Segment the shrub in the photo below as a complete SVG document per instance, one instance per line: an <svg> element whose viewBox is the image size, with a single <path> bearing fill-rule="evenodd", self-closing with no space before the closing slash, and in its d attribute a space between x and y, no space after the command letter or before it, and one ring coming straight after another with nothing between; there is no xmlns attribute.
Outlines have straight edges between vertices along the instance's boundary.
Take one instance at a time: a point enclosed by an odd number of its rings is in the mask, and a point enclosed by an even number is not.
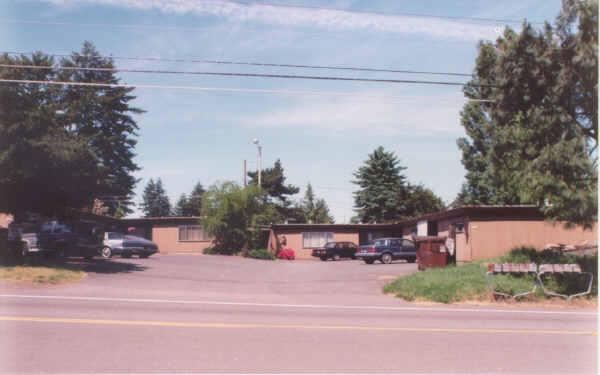
<svg viewBox="0 0 600 375"><path fill-rule="evenodd" d="M266 260L274 260L276 259L273 253L265 249L262 249L258 250L250 250L245 256L249 258L261 259Z"/></svg>
<svg viewBox="0 0 600 375"><path fill-rule="evenodd" d="M590 272L593 276L592 292L589 296L597 295L598 275L598 257L597 253L591 256L576 256L557 252L550 250L538 251L532 248L524 247L520 247L511 250L509 254L499 258L498 262L517 263L535 263L539 266L541 264L571 264L575 263L579 264L583 272ZM556 274L546 274L542 276L544 283L546 289L553 291L557 293L571 295L580 292L585 291L589 282L589 278L578 274Z"/></svg>
<svg viewBox="0 0 600 375"><path fill-rule="evenodd" d="M217 255L215 254L222 255L234 255L240 252L238 251L240 250L232 250L228 249L218 246L213 246L215 247L210 247L206 248L203 250L203 254L210 255Z"/></svg>

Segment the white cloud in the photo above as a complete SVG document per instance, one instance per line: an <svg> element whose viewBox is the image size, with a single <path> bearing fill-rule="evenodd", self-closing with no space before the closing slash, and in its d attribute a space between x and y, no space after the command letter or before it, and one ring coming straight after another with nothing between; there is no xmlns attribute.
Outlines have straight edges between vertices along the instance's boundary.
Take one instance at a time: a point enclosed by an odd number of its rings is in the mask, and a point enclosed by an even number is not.
<svg viewBox="0 0 600 375"><path fill-rule="evenodd" d="M200 15L208 15L226 19L235 22L257 22L270 25L279 25L297 27L316 27L330 31L365 31L396 34L422 34L437 38L476 41L480 39L495 39L498 34L495 26L416 16L405 16L359 13L349 11L271 6L262 4L245 4L222 1L172 0L80 0L78 4L96 4L145 10L156 9L165 13L183 14L192 13ZM57 5L73 5L73 2L62 0L44 0Z"/></svg>
<svg viewBox="0 0 600 375"><path fill-rule="evenodd" d="M438 95L434 95L426 97L407 97L405 101L357 100L353 98L326 98L317 100L311 99L299 100L286 107L276 107L281 109L265 111L254 116L245 116L233 120L247 127L280 128L286 128L308 130L332 135L348 132L365 131L368 135L383 136L396 136L400 135L423 136L455 136L463 133L459 123L459 113L464 103L464 100L454 100Z"/></svg>

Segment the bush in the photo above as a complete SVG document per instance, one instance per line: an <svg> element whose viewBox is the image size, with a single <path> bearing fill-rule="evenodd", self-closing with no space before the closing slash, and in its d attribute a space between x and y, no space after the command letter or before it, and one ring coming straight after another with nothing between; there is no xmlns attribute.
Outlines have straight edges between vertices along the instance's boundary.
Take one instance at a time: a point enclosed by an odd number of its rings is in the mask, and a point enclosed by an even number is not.
<svg viewBox="0 0 600 375"><path fill-rule="evenodd" d="M234 255L240 252L238 251L240 250L232 250L223 248L219 246L213 246L215 247L210 247L206 248L203 250L203 254L210 255Z"/></svg>
<svg viewBox="0 0 600 375"><path fill-rule="evenodd" d="M598 283L598 257L597 253L591 256L576 256L557 252L549 250L539 251L532 248L524 247L512 249L509 254L498 259L499 262L514 263L535 263L539 266L541 264L579 264L583 272L590 272L593 276L592 291L589 297L597 295L598 291L597 287ZM566 274L546 274L542 276L544 282L545 288L557 293L571 295L580 292L585 291L589 282L589 278L578 274Z"/></svg>
<svg viewBox="0 0 600 375"><path fill-rule="evenodd" d="M276 259L273 253L265 249L262 249L258 250L250 250L245 256L249 258L261 259L266 260L274 260Z"/></svg>

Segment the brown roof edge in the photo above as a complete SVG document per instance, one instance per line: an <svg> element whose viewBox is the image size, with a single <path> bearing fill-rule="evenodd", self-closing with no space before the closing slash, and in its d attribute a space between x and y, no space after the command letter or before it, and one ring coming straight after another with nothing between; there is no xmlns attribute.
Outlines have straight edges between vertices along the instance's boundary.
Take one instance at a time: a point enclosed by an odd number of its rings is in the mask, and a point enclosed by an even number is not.
<svg viewBox="0 0 600 375"><path fill-rule="evenodd" d="M396 228L398 224L392 223L370 224L322 224L292 223L290 224L272 224L270 227L274 229L365 229L369 228L378 229L388 229Z"/></svg>
<svg viewBox="0 0 600 375"><path fill-rule="evenodd" d="M193 216L191 217L153 217L131 218L125 218L121 219L123 223L129 224L140 223L138 224L147 223L155 224L162 223L181 223L198 222L202 217Z"/></svg>
<svg viewBox="0 0 600 375"><path fill-rule="evenodd" d="M448 210L440 211L425 215L397 222L400 225L410 225L422 220L441 219L462 216L480 216L485 215L499 217L514 217L535 218L539 218L543 217L537 205L467 205L454 208Z"/></svg>

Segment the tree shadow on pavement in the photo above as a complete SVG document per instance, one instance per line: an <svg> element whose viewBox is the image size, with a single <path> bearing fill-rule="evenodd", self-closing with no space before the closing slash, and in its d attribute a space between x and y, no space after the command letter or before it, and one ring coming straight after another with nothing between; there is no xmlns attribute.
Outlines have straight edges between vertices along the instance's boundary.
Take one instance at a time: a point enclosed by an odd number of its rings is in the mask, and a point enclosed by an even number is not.
<svg viewBox="0 0 600 375"><path fill-rule="evenodd" d="M139 264L127 262L123 262L107 259L95 259L73 258L69 258L63 263L67 267L72 267L79 270L90 273L108 274L127 273L143 271L149 267L139 265Z"/></svg>
<svg viewBox="0 0 600 375"><path fill-rule="evenodd" d="M149 268L132 262L122 262L110 259L93 258L89 259L77 257L58 258L39 256L37 254L34 256L30 256L25 259L21 259L5 264L14 266L19 265L37 267L46 267L76 271L83 271L88 273L109 274L127 273L143 271Z"/></svg>

